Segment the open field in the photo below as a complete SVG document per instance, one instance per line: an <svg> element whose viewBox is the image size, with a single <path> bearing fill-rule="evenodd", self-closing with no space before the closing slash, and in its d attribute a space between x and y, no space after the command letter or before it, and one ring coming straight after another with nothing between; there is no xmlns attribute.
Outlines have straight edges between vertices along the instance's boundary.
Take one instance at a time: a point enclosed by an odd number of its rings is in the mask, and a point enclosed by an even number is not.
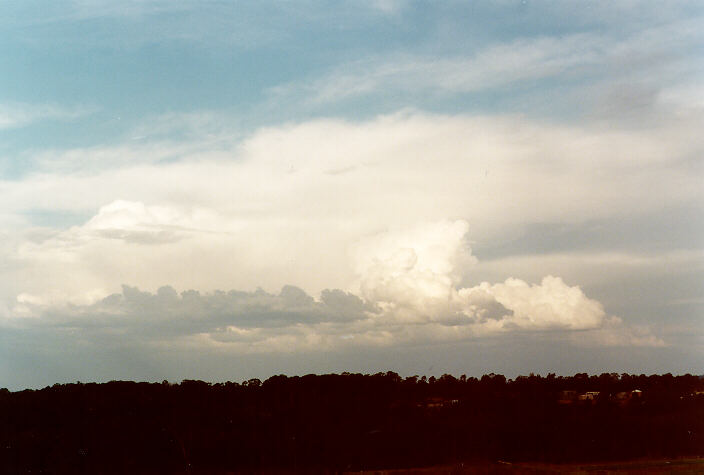
<svg viewBox="0 0 704 475"><path fill-rule="evenodd" d="M460 474L546 474L557 473L580 474L597 474L601 475L616 474L663 474L667 473L688 474L699 474L704 473L704 456L695 458L687 458L651 460L618 461L614 462L575 464L516 463L514 464L500 461L495 463L476 463L436 466L424 468L372 471L352 472L368 475L396 475L445 474L449 475Z"/></svg>

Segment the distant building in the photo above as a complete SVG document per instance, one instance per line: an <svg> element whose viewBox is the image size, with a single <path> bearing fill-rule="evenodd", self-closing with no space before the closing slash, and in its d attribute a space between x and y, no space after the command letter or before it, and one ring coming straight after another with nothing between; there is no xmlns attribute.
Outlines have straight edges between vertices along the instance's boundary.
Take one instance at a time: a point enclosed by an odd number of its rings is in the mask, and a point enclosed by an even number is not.
<svg viewBox="0 0 704 475"><path fill-rule="evenodd" d="M643 394L642 390L636 389L636 390L619 392L612 396L612 400L613 400L620 405L625 405L629 402L633 400L637 400L641 398Z"/></svg>
<svg viewBox="0 0 704 475"><path fill-rule="evenodd" d="M587 392L579 395L578 400L584 402L590 402L593 404L595 404L600 394L600 392L596 391L589 391Z"/></svg>
<svg viewBox="0 0 704 475"><path fill-rule="evenodd" d="M558 398L558 404L572 404L578 399L578 395L577 391L573 390L564 390L559 393Z"/></svg>
<svg viewBox="0 0 704 475"><path fill-rule="evenodd" d="M459 404L459 399L448 399L440 397L431 397L426 399L423 405L425 408L432 409L437 409L441 408L454 406Z"/></svg>

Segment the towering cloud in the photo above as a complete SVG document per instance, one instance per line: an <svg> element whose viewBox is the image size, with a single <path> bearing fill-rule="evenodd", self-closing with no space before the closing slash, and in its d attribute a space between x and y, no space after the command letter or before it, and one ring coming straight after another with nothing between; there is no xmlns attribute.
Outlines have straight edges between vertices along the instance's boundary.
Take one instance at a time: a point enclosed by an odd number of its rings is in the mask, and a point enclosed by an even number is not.
<svg viewBox="0 0 704 475"><path fill-rule="evenodd" d="M600 328L606 315L600 303L586 297L579 287L569 287L559 277L547 276L538 285L531 285L519 279L509 278L503 283L492 284L485 282L473 287L458 287L462 277L469 274L475 259L471 256L466 237L469 226L465 221L433 223L404 232L385 233L365 241L358 247L358 270L362 297L382 308L388 317L402 321L435 322L451 325L480 325L494 330L529 329L567 329L572 330Z"/></svg>

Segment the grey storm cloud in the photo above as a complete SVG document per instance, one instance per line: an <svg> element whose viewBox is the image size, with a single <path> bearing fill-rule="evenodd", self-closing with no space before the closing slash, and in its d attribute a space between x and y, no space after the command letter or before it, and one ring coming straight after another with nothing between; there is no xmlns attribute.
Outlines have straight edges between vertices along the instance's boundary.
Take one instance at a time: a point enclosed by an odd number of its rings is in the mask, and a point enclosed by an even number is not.
<svg viewBox="0 0 704 475"><path fill-rule="evenodd" d="M58 308L45 309L44 323L53 322L56 326L96 328L123 328L130 331L177 335L216 331L227 326L235 326L241 328L267 328L284 327L300 324L314 324L324 322L348 322L365 318L365 312L373 310L373 306L364 302L358 297L340 290L326 290L322 292L320 301L316 301L300 288L288 285L283 287L279 294L269 293L261 289L251 292L232 290L203 294L195 290L189 290L179 293L171 286L160 287L154 294L134 287L123 285L121 293L112 294L91 305L69 305Z"/></svg>

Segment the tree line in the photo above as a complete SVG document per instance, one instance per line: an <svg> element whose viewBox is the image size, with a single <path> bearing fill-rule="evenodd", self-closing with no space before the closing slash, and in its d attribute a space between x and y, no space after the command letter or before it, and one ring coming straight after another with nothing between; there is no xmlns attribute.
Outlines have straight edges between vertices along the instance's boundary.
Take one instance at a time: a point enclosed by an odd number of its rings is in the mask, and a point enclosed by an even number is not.
<svg viewBox="0 0 704 475"><path fill-rule="evenodd" d="M187 379L178 384L117 381L106 383L57 384L40 390L0 391L0 473L51 472L92 473L173 472L219 473L230 471L336 471L415 467L452 463L501 460L506 461L583 462L638 458L704 455L704 379L693 375L577 374L573 376L531 375L509 379L494 373L482 376L402 377L392 371L370 375L350 373L252 379L242 382L211 383ZM564 394L587 394L597 395L591 400L564 401Z"/></svg>

